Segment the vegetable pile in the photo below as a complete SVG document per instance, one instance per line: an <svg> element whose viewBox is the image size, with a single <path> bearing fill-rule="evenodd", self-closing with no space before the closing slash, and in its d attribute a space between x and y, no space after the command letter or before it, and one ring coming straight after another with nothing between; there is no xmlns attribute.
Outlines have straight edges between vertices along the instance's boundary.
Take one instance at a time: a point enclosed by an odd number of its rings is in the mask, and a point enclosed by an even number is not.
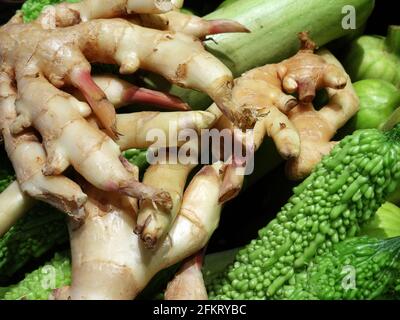
<svg viewBox="0 0 400 320"><path fill-rule="evenodd" d="M400 26L389 26L387 37L360 34L374 8L374 0L304 1L227 0L221 3L202 2L187 8L181 0L104 1L92 0L28 0L0 30L0 129L4 147L0 152L0 299L9 300L75 300L158 299L175 300L226 299L293 299L297 300L400 299L400 207L400 130ZM250 186L282 163L287 180L297 181L288 201L247 245L224 252L210 252L211 237L220 224L221 213L228 220L230 208L223 206ZM200 137L209 132L219 132L219 145L183 140L180 133L190 130ZM250 176L245 175L251 161L230 150L228 140L254 153L255 169ZM343 28L343 6L353 5L357 13L355 28ZM157 162L153 159L171 149L187 157ZM205 150L214 152L210 163L198 162ZM166 137L160 145L159 133Z"/></svg>

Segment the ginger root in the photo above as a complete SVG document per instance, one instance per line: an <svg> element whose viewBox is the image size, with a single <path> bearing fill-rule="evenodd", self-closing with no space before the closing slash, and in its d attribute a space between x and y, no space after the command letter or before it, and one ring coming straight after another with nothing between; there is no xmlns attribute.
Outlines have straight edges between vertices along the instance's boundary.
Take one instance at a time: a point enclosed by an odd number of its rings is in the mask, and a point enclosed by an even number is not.
<svg viewBox="0 0 400 320"><path fill-rule="evenodd" d="M330 141L338 129L344 125L358 110L359 102L350 80L344 69L332 54L325 50L314 53L316 46L309 38L307 33L299 33L301 44L299 52L294 56L277 64L268 65L248 71L235 81L232 95L235 105L241 105L244 110L251 110L260 115L251 134L253 138L249 140L249 134L243 134L242 138L254 143L254 152L258 149L266 136L271 136L282 158L287 160L287 175L292 179L301 179L307 176L324 155L329 153L335 142ZM221 189L220 202L230 199L237 194L243 185L244 177L243 171L246 164L233 160L225 167L224 185ZM213 105L208 110L219 119L214 126L220 130L225 129L233 130L235 126ZM318 111L314 109L312 102L316 94L316 90L326 89L330 100L328 104Z"/></svg>
<svg viewBox="0 0 400 320"><path fill-rule="evenodd" d="M132 232L136 224L129 206L116 193L105 193L90 186L83 188L90 198L84 207L87 212L85 223L78 226L72 220L70 224L70 232L72 256L72 283L70 287L55 291L55 299L94 299L98 300L117 299L132 300L145 287L150 279L159 271L182 260L198 251L205 246L219 222L221 207L218 203L218 195L222 180L220 174L221 162L213 165L204 167L193 179L184 193L182 205L178 215L168 235L155 251L143 250L141 241L137 235Z"/></svg>
<svg viewBox="0 0 400 320"><path fill-rule="evenodd" d="M327 61L323 57L313 54L316 46L308 37L306 33L300 33L301 47L298 53L294 56L277 64L268 65L248 71L235 81L235 85L233 89L233 98L236 104L249 109L256 109L261 116L255 127L255 150L259 147L265 135L272 137L281 156L285 159L296 158L300 153L300 137L294 125L289 119L287 115L298 104L310 103L314 99L316 91L323 88L330 88L338 90L344 88L348 79L343 69ZM290 94L298 92L298 99Z"/></svg>
<svg viewBox="0 0 400 320"><path fill-rule="evenodd" d="M301 142L300 154L297 158L289 159L286 166L286 170L289 177L296 180L305 178L319 162L323 156L329 153L336 142L331 141L338 129L342 127L349 119L353 117L358 110L359 104L359 99L352 85L350 77L345 73L347 85L342 89L334 89L334 81L335 77L326 76L325 81L331 81L331 87L327 89L329 100L328 104L323 107L319 110L316 110L311 103L300 104L290 111L288 115L290 120L296 128L299 134ZM343 68L333 55L326 50L321 50L318 55L332 66L336 66L344 71Z"/></svg>
<svg viewBox="0 0 400 320"><path fill-rule="evenodd" d="M14 181L4 191L0 193L0 238L18 221L18 219L22 216L31 208L34 202L29 196L23 193L18 182Z"/></svg>
<svg viewBox="0 0 400 320"><path fill-rule="evenodd" d="M192 35L168 30L162 31L143 27L122 19L108 19L126 17L131 14L152 14L165 13L180 7L183 2L178 0L110 1L86 0L79 3L49 6L36 21L24 25L19 12L5 25L0 28L0 102L1 112L0 127L22 191L37 199L45 201L68 213L81 218L83 206L87 198L78 185L62 175L70 165L90 183L103 191L115 191L139 199L147 199L155 204L168 210L172 207L172 200L167 192L141 183L134 178L135 168L121 160L121 147L143 144L143 135L140 139L127 134L119 140L119 134L125 134L129 130L124 125L156 118L169 121L168 116L155 114L125 115L117 116L114 106L107 97L108 93L101 89L102 84L117 94L117 106L134 101L153 103L176 109L187 110L188 106L175 98L164 94L159 94L108 78L92 78L90 63L95 62L120 65L120 73L132 73L140 68L161 74L175 84L207 92L228 115L233 110L227 110L223 102L228 100L231 92L232 74L221 62L205 50L200 40ZM202 112L185 115L176 115L176 126L205 127L215 119ZM222 22L219 26L229 24L228 28L212 28L205 32L246 31L243 27L236 23ZM73 87L72 96L66 92L67 87ZM190 18L197 23L202 23L200 18ZM185 18L178 14L174 21ZM73 96L79 91L78 99ZM118 126L117 117L121 118Z"/></svg>
<svg viewBox="0 0 400 320"><path fill-rule="evenodd" d="M166 190L171 196L173 205L171 210L167 210L155 206L149 201L145 200L141 202L137 220L137 225L135 231L143 241L146 248L153 249L162 241L168 232L180 209L182 204L182 199L184 190L188 176L192 170L197 165L189 164L185 165L180 163L174 164L163 163L150 166L145 173L143 180L145 184Z"/></svg>
<svg viewBox="0 0 400 320"><path fill-rule="evenodd" d="M165 300L208 300L208 296L205 285L201 268L203 264L203 253L201 252L190 257L185 261L180 269L173 279L168 283L167 288L164 294Z"/></svg>

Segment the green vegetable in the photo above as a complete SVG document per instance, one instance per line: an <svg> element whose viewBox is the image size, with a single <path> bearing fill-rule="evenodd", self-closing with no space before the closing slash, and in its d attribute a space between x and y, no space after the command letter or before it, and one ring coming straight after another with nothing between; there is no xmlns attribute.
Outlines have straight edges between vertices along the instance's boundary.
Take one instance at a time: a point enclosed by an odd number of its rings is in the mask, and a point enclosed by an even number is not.
<svg viewBox="0 0 400 320"><path fill-rule="evenodd" d="M368 237L357 237L346 240L334 245L333 249L320 256L317 256L305 272L296 275L292 280L292 284L283 287L280 291L280 295L286 299L295 300L308 300L312 299L327 300L369 300L381 297L397 286L397 282L400 277L400 237L380 240Z"/></svg>
<svg viewBox="0 0 400 320"><path fill-rule="evenodd" d="M2 300L47 300L54 289L69 285L71 282L71 267L69 255L66 253L56 253L53 259L41 267L26 275L22 281L15 285L8 288L3 288L4 294Z"/></svg>
<svg viewBox="0 0 400 320"><path fill-rule="evenodd" d="M388 296L393 299L400 300L400 275L395 281L392 288L391 292L388 293Z"/></svg>
<svg viewBox="0 0 400 320"><path fill-rule="evenodd" d="M127 150L122 153L125 158L131 163L139 168L139 169L142 174L146 170L149 165L148 161L147 160L147 150L145 149L131 149Z"/></svg>
<svg viewBox="0 0 400 320"><path fill-rule="evenodd" d="M385 123L396 108L400 106L400 91L392 84L384 80L374 79L370 79L366 80L362 80L353 84L360 101L360 109L357 114L353 117L345 127L343 131L350 133L357 129L380 128Z"/></svg>
<svg viewBox="0 0 400 320"><path fill-rule="evenodd" d="M374 8L374 0L338 0L334 1L314 0L303 1L281 0L240 0L227 3L204 18L209 19L232 19L241 23L251 30L251 34L224 34L212 36L213 41L206 41L206 48L228 66L236 77L255 67L280 61L293 55L298 51L299 45L297 34L302 31L309 31L312 38L320 47L338 38L349 36L356 32L359 27L363 26ZM202 93L173 86L171 92L181 97L194 108L207 108L210 104L209 98ZM342 21L345 16L342 12L343 7L348 5L354 6L357 14L357 30L342 28ZM168 90L171 86L157 78L157 82L149 80L149 84L155 82L163 88Z"/></svg>
<svg viewBox="0 0 400 320"><path fill-rule="evenodd" d="M0 279L8 279L14 275L18 270L31 260L39 257L48 252L56 246L68 242L68 232L65 220L66 215L45 204L38 204L16 223L0 240Z"/></svg>
<svg viewBox="0 0 400 320"><path fill-rule="evenodd" d="M303 270L314 258L330 250L334 244L356 235L362 225L370 220L389 194L395 190L400 180L400 124L393 129L384 133L376 129L359 130L343 139L316 167L311 175L294 189L294 194L274 219L265 227L259 231L259 236L238 253L236 260L224 273L208 287L210 297L214 299L254 299L279 298L279 289L291 279L294 274Z"/></svg>
<svg viewBox="0 0 400 320"><path fill-rule="evenodd" d="M355 81L366 79L380 79L385 80L400 88L400 26L389 26L387 37L366 35L359 38L353 42L344 60L344 66L354 82Z"/></svg>
<svg viewBox="0 0 400 320"><path fill-rule="evenodd" d="M27 0L22 6L21 10L22 10L24 16L24 20L25 22L29 22L36 19L39 15L45 6L50 5L56 4L62 2L68 2L73 3L81 1L79 0Z"/></svg>
<svg viewBox="0 0 400 320"><path fill-rule="evenodd" d="M237 1L242 1L240 0L227 0L223 1L219 6L218 9L231 5L234 3L239 2Z"/></svg>
<svg viewBox="0 0 400 320"><path fill-rule="evenodd" d="M6 170L0 169L0 193L4 191L15 179L15 176L8 171Z"/></svg>
<svg viewBox="0 0 400 320"><path fill-rule="evenodd" d="M206 286L211 283L220 274L234 261L237 254L240 248L236 248L229 250L206 255L204 259L202 270L203 275Z"/></svg>
<svg viewBox="0 0 400 320"><path fill-rule="evenodd" d="M377 211L374 218L369 222L361 228L360 234L378 238L383 239L388 238L395 237L400 235L400 208L393 204L389 202L385 202Z"/></svg>
<svg viewBox="0 0 400 320"><path fill-rule="evenodd" d="M0 164L1 162L0 171L0 193L4 191L15 179L15 176L14 171L11 164L8 159L7 155L4 149L0 149Z"/></svg>

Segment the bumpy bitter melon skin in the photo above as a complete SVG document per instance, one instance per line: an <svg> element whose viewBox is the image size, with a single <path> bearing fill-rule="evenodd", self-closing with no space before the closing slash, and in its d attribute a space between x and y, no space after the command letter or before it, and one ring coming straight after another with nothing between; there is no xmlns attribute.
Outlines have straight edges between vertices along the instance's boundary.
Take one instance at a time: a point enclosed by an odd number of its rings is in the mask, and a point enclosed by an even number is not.
<svg viewBox="0 0 400 320"><path fill-rule="evenodd" d="M41 204L36 206L32 209L11 228L0 240L0 279L9 279L28 262L43 255L55 247L68 241L68 231L66 221L66 215L45 204Z"/></svg>
<svg viewBox="0 0 400 320"><path fill-rule="evenodd" d="M393 130L384 133L376 129L359 130L343 139L316 167L311 175L294 190L294 194L274 219L265 227L259 231L259 236L238 253L236 260L226 271L208 287L210 299L272 299L279 298L279 289L289 281L295 273L300 272L317 256L321 255L331 249L334 244L356 235L362 224L370 220L389 194L395 190L400 179L400 127L398 124Z"/></svg>
<svg viewBox="0 0 400 320"><path fill-rule="evenodd" d="M400 237L385 239L380 239L365 236L347 239L335 245L333 249L321 256L317 256L304 273L297 274L294 280L291 284L283 287L279 290L279 295L285 299L294 300L312 299L325 300L369 300L379 298L386 294L396 286L396 281L399 277L400 273Z"/></svg>
<svg viewBox="0 0 400 320"><path fill-rule="evenodd" d="M19 283L9 288L4 295L3 300L48 300L54 289L64 287L62 286L70 285L71 281L71 263L69 255L66 253L56 253L52 260L30 273Z"/></svg>

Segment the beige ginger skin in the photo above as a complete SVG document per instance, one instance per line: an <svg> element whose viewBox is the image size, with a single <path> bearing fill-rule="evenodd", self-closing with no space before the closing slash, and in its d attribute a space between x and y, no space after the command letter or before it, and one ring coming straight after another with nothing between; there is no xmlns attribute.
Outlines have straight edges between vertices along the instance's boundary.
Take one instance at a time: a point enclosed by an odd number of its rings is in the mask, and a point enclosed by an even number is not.
<svg viewBox="0 0 400 320"><path fill-rule="evenodd" d="M159 73L174 83L206 92L218 100L222 91L227 96L232 78L231 72L220 62L204 49L200 40L192 35L177 31L162 31L143 27L117 17L134 13L152 14L165 12L180 7L182 1L98 1L89 0L76 4L62 4L49 8L35 22L24 24L19 13L5 25L0 28L0 55L2 82L11 83L16 92L14 106L16 114L13 120L4 125L13 137L21 135L32 127L39 133L38 140L43 139L41 170L44 177L60 176L70 165L88 181L101 190L118 192L140 199L147 199L168 210L172 206L170 194L162 190L145 185L134 179L132 173L135 169L120 160L122 147L139 145L144 138L136 138L123 126L153 119L153 124L157 125L155 118L170 120L165 116L157 113L126 116L121 116L120 127L116 126L117 116L114 106L107 98L107 94L100 88L101 82L107 86L115 82L104 77L98 77L98 84L90 75L92 62L119 64L121 73L132 73L141 68ZM113 101L119 106L135 100L158 104L172 109L187 110L188 106L171 96L133 87L122 84L120 101ZM33 196L49 202L56 197L63 205L64 211L72 212L71 207L81 209L86 197L81 191L71 195L61 187L58 193L52 189L43 193L31 192ZM202 122L201 127L213 120L205 112L188 115L177 115L180 124L196 127L197 122ZM63 91L66 86L75 87L80 93L81 101ZM17 171L20 166L19 157L9 155ZM86 119L93 112L98 128ZM123 143L117 144L119 134L124 134ZM236 23L238 33L245 29ZM225 30L234 31L231 27Z"/></svg>
<svg viewBox="0 0 400 320"><path fill-rule="evenodd" d="M211 166L205 166L193 179L184 193L181 208L167 236L155 251L145 249L139 237L132 232L136 224L131 208L119 195L101 192L90 186L84 189L90 200L85 204L86 216L85 223L77 227L72 220L70 224L70 230L72 257L72 283L70 287L57 290L54 295L58 299L98 300L121 299L132 300L143 289L151 278L159 271L182 260L203 248L218 225L221 210L221 206L218 202L219 189L222 181L220 173L221 163L217 163Z"/></svg>
<svg viewBox="0 0 400 320"><path fill-rule="evenodd" d="M169 282L165 291L164 296L165 300L208 300L208 296L204 281L202 270L203 260L202 251L185 260L182 266L173 279Z"/></svg>

